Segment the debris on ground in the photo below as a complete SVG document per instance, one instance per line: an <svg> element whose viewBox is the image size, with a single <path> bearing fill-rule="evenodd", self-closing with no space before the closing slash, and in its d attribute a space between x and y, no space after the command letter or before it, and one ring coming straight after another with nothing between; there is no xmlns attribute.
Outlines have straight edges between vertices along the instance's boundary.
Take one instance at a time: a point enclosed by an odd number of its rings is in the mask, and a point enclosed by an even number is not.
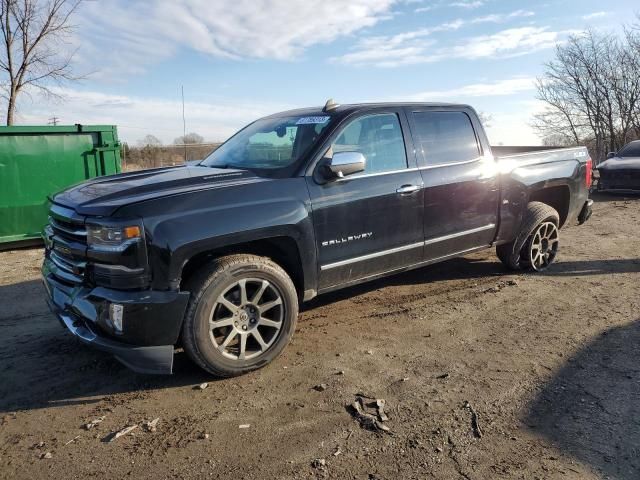
<svg viewBox="0 0 640 480"><path fill-rule="evenodd" d="M155 432L157 429L157 425L160 419L159 417L156 418L150 421L143 422L142 426L146 431L151 432Z"/></svg>
<svg viewBox="0 0 640 480"><path fill-rule="evenodd" d="M95 427L99 424L105 420L106 416L102 416L93 420L88 423L84 424L84 429L89 430Z"/></svg>
<svg viewBox="0 0 640 480"><path fill-rule="evenodd" d="M386 401L383 399L376 399L375 402L377 414L380 420L380 421L384 422L389 420L389 418L384 411L384 409L386 405Z"/></svg>
<svg viewBox="0 0 640 480"><path fill-rule="evenodd" d="M445 379L449 377L449 373L444 373L435 377L438 379Z"/></svg>
<svg viewBox="0 0 640 480"><path fill-rule="evenodd" d="M336 375L345 375L345 371L343 370L339 370L341 371L336 372Z"/></svg>
<svg viewBox="0 0 640 480"><path fill-rule="evenodd" d="M373 431L380 431L388 433L390 432L390 428L382 423L388 420L388 416L384 413L384 408L387 402L383 399L375 399L371 402L365 402L364 397L366 396L356 395L356 400L348 406L349 411L360 424L362 428ZM370 413L371 409L376 413Z"/></svg>
<svg viewBox="0 0 640 480"><path fill-rule="evenodd" d="M77 435L77 436L70 440L65 443L64 446L66 446L70 444L75 442L79 437L80 439L80 435Z"/></svg>
<svg viewBox="0 0 640 480"><path fill-rule="evenodd" d="M109 435L106 439L107 442L112 442L119 438L128 434L138 427L137 426L136 424L128 426L122 429Z"/></svg>
<svg viewBox="0 0 640 480"><path fill-rule="evenodd" d="M514 279L510 279L505 281L500 281L499 283L492 287L483 290L483 293L497 293L507 286L516 286L518 285L518 281Z"/></svg>
<svg viewBox="0 0 640 480"><path fill-rule="evenodd" d="M483 433L480 427L477 413L469 401L465 401L464 407L471 412L471 420L473 432L476 438L482 438Z"/></svg>
<svg viewBox="0 0 640 480"><path fill-rule="evenodd" d="M365 352L369 355L373 355L374 351L373 353L373 350L368 350Z"/></svg>
<svg viewBox="0 0 640 480"><path fill-rule="evenodd" d="M324 471L326 470L326 460L323 458L316 458L311 462L311 466L316 469L318 469Z"/></svg>
<svg viewBox="0 0 640 480"><path fill-rule="evenodd" d="M203 390L207 388L209 383L205 382L198 385L199 386L194 387L194 389L199 390Z"/></svg>
<svg viewBox="0 0 640 480"><path fill-rule="evenodd" d="M332 455L335 457L336 456L338 456L343 453L342 452L339 447L336 447L336 449L333 453Z"/></svg>
<svg viewBox="0 0 640 480"><path fill-rule="evenodd" d="M314 386L313 389L319 392L323 392L323 391L327 390L328 387L327 384L322 383Z"/></svg>
<svg viewBox="0 0 640 480"><path fill-rule="evenodd" d="M50 452L46 452L40 455L40 459L50 459L52 458L52 454Z"/></svg>
<svg viewBox="0 0 640 480"><path fill-rule="evenodd" d="M209 434L204 432L199 435L200 440L201 439L204 440L208 440L209 438Z"/></svg>
<svg viewBox="0 0 640 480"><path fill-rule="evenodd" d="M250 428L251 425L249 424L243 424L239 425L239 428L242 429L246 429Z"/></svg>

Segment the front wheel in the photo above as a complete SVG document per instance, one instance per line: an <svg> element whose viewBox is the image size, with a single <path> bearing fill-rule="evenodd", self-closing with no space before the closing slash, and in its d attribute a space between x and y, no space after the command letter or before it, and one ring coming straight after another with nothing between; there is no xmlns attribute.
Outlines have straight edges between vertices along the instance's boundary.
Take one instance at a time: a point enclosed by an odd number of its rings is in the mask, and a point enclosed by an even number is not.
<svg viewBox="0 0 640 480"><path fill-rule="evenodd" d="M559 246L559 216L556 210L550 206L541 202L529 202L521 230L515 240L506 244L501 244L496 247L497 256L506 267L512 270L521 270L526 269L536 271L542 271L551 265L556 258Z"/></svg>
<svg viewBox="0 0 640 480"><path fill-rule="evenodd" d="M185 351L195 363L216 376L226 377L238 375L264 366L276 357L288 343L294 331L298 313L298 297L292 281L283 269L268 258L251 255L234 255L217 259L197 273L187 284L192 293L183 327L183 340Z"/></svg>

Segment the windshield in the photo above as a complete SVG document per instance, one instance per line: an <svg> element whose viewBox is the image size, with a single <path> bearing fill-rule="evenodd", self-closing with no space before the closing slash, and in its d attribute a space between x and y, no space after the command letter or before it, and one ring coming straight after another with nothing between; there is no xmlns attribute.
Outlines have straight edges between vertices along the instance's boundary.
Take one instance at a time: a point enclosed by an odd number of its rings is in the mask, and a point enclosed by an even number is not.
<svg viewBox="0 0 640 480"><path fill-rule="evenodd" d="M201 164L211 167L251 169L277 169L289 166L305 155L331 121L331 116L299 116L277 117L261 119L251 124L239 132L210 154Z"/></svg>
<svg viewBox="0 0 640 480"><path fill-rule="evenodd" d="M640 157L640 142L634 142L628 144L618 153L617 157Z"/></svg>

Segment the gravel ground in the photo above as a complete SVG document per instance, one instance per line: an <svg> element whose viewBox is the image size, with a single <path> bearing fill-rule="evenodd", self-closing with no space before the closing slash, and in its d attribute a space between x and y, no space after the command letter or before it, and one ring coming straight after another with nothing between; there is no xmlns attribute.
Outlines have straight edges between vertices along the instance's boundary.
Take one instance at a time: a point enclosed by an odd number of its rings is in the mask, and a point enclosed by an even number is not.
<svg viewBox="0 0 640 480"><path fill-rule="evenodd" d="M304 307L293 342L269 367L239 378L218 381L194 367L182 353L177 354L174 376L155 377L133 374L105 354L87 349L65 332L46 308L39 278L40 249L0 252L0 478L222 478L487 479L491 478L640 479L640 240L640 198L598 196L590 223L562 230L560 260L547 274L507 274L490 250L318 298ZM361 428L348 407L358 394L385 399L389 433ZM109 443L110 434L130 425L139 425L130 433ZM159 418L156 428L144 429L143 422ZM91 429L84 424L104 418ZM206 389L194 388L207 381Z"/></svg>

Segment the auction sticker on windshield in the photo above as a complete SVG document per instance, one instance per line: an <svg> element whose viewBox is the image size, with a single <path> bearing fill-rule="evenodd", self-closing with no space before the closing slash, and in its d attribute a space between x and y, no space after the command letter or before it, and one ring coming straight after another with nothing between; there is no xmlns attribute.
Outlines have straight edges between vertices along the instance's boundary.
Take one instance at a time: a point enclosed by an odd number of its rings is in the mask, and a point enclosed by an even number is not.
<svg viewBox="0 0 640 480"><path fill-rule="evenodd" d="M329 120L330 116L313 116L309 117L303 117L299 119L296 123L297 125L306 124L321 124L325 123Z"/></svg>

